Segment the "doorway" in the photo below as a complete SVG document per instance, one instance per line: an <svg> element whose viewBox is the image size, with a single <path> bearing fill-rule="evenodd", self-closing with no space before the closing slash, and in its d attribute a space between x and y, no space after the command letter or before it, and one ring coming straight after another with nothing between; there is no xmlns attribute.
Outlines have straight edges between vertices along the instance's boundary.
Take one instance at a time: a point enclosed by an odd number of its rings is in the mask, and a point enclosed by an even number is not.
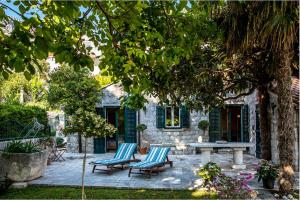
<svg viewBox="0 0 300 200"><path fill-rule="evenodd" d="M118 146L119 143L123 143L124 141L124 110L118 107L107 107L105 110L105 111L107 122L113 125L117 128L117 132L115 133L111 136L107 136L106 139L106 152L114 152L117 150Z"/></svg>
<svg viewBox="0 0 300 200"><path fill-rule="evenodd" d="M249 114L247 105L227 105L221 108L220 107L216 107L211 110L209 114L209 141L214 142L220 140L224 140L230 142L249 142Z"/></svg>
<svg viewBox="0 0 300 200"><path fill-rule="evenodd" d="M241 107L239 106L225 106L227 107L221 109L221 128L222 132L221 135L221 139L224 140L232 142L241 142Z"/></svg>

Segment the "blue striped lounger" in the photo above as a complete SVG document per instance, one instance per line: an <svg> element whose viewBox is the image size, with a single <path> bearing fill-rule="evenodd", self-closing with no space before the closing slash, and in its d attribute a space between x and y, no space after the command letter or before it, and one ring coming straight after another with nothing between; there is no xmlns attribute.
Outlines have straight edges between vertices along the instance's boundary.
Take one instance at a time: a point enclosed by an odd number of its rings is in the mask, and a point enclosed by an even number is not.
<svg viewBox="0 0 300 200"><path fill-rule="evenodd" d="M94 173L95 170L110 171L114 168L123 169L123 166L133 161L137 161L134 156L134 153L137 147L138 146L134 143L124 143L120 145L115 155L114 154L114 158L110 159L99 160L91 162L90 164L94 165L93 168L92 172ZM108 170L100 169L96 169L96 166L106 166ZM116 167L117 165L121 165L121 168ZM133 159L130 158L133 157Z"/></svg>
<svg viewBox="0 0 300 200"><path fill-rule="evenodd" d="M170 164L170 167L173 167L173 162L168 159L168 154L170 150L170 148L168 147L152 147L147 155L146 159L143 161L135 163L129 164L129 172L128 177L129 175L129 178L131 173L138 174L148 174L150 178L152 176L150 175L154 172L158 173L158 171L152 171L155 169L163 166L166 164ZM139 173L135 172L132 172L133 169L139 169L140 172ZM144 172L146 173L141 173Z"/></svg>

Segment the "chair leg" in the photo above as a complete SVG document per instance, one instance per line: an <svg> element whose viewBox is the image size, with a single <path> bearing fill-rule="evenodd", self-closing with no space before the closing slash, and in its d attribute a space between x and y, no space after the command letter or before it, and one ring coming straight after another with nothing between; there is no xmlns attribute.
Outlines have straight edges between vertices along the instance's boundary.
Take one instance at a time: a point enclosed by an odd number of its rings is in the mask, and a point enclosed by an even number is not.
<svg viewBox="0 0 300 200"><path fill-rule="evenodd" d="M128 177L130 177L130 173L131 175L132 168L129 169Z"/></svg>
<svg viewBox="0 0 300 200"><path fill-rule="evenodd" d="M92 173L94 173L96 166L95 164L93 167Z"/></svg>

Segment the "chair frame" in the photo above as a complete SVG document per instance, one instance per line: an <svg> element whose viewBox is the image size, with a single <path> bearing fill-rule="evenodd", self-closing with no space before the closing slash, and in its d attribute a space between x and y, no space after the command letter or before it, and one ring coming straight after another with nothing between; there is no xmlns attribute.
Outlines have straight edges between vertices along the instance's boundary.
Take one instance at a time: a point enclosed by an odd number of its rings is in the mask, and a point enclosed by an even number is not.
<svg viewBox="0 0 300 200"><path fill-rule="evenodd" d="M113 171L115 169L123 170L124 169L124 165L125 165L131 162L138 162L142 161L140 159L136 159L134 153L133 156L132 154L133 158L134 159L128 160L127 160L123 162L116 164L112 164L104 165L106 164L89 163L94 165L92 171L93 174L96 170L100 171L109 172L109 173ZM104 169L98 168L99 169L95 168L98 166L105 166L108 168Z"/></svg>
<svg viewBox="0 0 300 200"><path fill-rule="evenodd" d="M170 165L171 168L173 168L173 161L170 160L168 156L166 157L166 161L162 163L160 163L149 168L143 168L137 169L140 171L138 172L133 172L132 170L137 168L130 167L129 170L128 176L129 178L131 174L138 174L145 175L149 178L151 178L151 175L158 175L159 173L159 168L164 167L166 165Z"/></svg>

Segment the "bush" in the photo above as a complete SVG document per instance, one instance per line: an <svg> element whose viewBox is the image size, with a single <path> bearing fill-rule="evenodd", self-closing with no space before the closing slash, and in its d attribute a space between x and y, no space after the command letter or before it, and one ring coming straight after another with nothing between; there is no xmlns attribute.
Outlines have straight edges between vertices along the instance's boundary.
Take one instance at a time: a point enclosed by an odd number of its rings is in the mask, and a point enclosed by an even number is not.
<svg viewBox="0 0 300 200"><path fill-rule="evenodd" d="M28 124L32 123L33 118L37 118L38 122L46 126L47 126L48 123L47 114L46 110L33 106L26 106L18 104L11 104L3 103L1 104L0 105L0 139L7 138L11 138L22 137L24 133L25 135L24 129Z"/></svg>
<svg viewBox="0 0 300 200"><path fill-rule="evenodd" d="M221 173L221 169L216 163L212 162L209 162L203 166L200 170L198 174L203 180L204 182L203 181L204 186L206 186L210 183L212 183L215 178Z"/></svg>
<svg viewBox="0 0 300 200"><path fill-rule="evenodd" d="M63 147L64 143L64 139L60 137L57 137L56 140L56 146L59 147Z"/></svg>
<svg viewBox="0 0 300 200"><path fill-rule="evenodd" d="M144 124L140 124L136 126L136 130L142 132L147 129L147 126Z"/></svg>
<svg viewBox="0 0 300 200"><path fill-rule="evenodd" d="M232 178L223 174L219 174L214 181L213 185L217 192L220 199L252 199L252 197L251 195L253 191L247 188L247 187L243 182L242 180Z"/></svg>
<svg viewBox="0 0 300 200"><path fill-rule="evenodd" d="M199 129L205 131L206 131L209 126L209 122L206 120L201 120L200 122L199 120L198 127Z"/></svg>
<svg viewBox="0 0 300 200"><path fill-rule="evenodd" d="M32 153L39 152L41 150L38 144L36 144L30 141L25 142L19 141L12 141L8 143L4 149L3 152L8 153Z"/></svg>

